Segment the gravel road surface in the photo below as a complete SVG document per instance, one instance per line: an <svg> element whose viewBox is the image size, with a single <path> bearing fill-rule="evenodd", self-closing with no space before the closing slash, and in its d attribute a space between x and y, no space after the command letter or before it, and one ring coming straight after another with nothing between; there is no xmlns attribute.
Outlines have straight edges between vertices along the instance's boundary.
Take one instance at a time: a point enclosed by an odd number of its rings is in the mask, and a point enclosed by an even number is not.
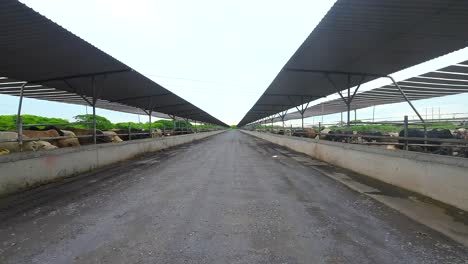
<svg viewBox="0 0 468 264"><path fill-rule="evenodd" d="M300 154L291 157L280 147L237 131L229 131L200 141L145 156L39 188L0 200L0 263L361 263L468 263L468 249L438 233L371 199L354 191L314 170L314 160Z"/></svg>

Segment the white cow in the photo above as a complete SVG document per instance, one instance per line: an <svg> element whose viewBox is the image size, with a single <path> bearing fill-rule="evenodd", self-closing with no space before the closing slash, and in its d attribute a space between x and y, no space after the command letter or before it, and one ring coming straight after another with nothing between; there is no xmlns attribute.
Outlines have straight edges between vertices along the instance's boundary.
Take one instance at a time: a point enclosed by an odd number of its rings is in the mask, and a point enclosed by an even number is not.
<svg viewBox="0 0 468 264"><path fill-rule="evenodd" d="M16 152L20 151L19 143L15 141L19 138L17 132L3 131L0 134L0 148L4 154ZM57 147L52 145L48 142L44 141L24 141L22 149L24 151L32 151L45 150L56 149ZM23 139L27 139L29 137L23 136Z"/></svg>
<svg viewBox="0 0 468 264"><path fill-rule="evenodd" d="M103 131L104 135L111 138L111 142L116 143L124 141L119 137L115 131Z"/></svg>
<svg viewBox="0 0 468 264"><path fill-rule="evenodd" d="M0 155L5 155L10 153L11 152L7 149L0 149Z"/></svg>
<svg viewBox="0 0 468 264"><path fill-rule="evenodd" d="M56 146L51 144L50 142L44 141L31 141L33 142L36 149L33 151L46 150L58 149L59 147Z"/></svg>
<svg viewBox="0 0 468 264"><path fill-rule="evenodd" d="M80 145L79 141L74 132L67 130L61 130L65 136L70 138L62 139L58 140L58 146L61 147L73 147L80 146Z"/></svg>
<svg viewBox="0 0 468 264"><path fill-rule="evenodd" d="M157 129L152 129L152 138L156 138L161 137L163 136L163 132L159 129L155 128Z"/></svg>

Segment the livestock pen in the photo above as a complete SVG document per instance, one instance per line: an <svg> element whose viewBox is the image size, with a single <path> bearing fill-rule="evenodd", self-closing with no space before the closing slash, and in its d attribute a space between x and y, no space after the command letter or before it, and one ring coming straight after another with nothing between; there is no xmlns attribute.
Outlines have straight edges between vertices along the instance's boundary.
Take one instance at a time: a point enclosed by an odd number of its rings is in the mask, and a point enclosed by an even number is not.
<svg viewBox="0 0 468 264"><path fill-rule="evenodd" d="M303 128L293 127L270 126L270 127L259 125L250 127L250 130L255 130L261 132L267 132L277 134L312 138L345 143L384 147L388 149L400 149L410 151L422 152L462 157L468 158L468 124L467 119L429 121L423 122L416 120L409 120L406 115L402 122L392 121L370 122L352 122L348 126L340 122L323 124L320 121L317 126L312 126Z"/></svg>

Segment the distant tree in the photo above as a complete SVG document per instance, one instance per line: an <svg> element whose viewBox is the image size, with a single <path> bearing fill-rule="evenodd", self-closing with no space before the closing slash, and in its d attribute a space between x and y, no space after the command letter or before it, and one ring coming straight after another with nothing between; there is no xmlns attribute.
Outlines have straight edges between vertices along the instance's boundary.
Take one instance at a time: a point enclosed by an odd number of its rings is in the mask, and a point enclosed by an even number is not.
<svg viewBox="0 0 468 264"><path fill-rule="evenodd" d="M96 115L96 128L102 130L106 130L113 129L114 127L114 125L109 120L104 117ZM93 115L89 114L84 114L86 115L78 115L74 117L75 120L79 122L93 123ZM93 125L89 124L89 128L90 127Z"/></svg>
<svg viewBox="0 0 468 264"><path fill-rule="evenodd" d="M21 115L22 119L22 123L25 125L30 124L65 124L69 123L69 121L64 119L58 118L51 118L33 115L29 115L25 114L26 115ZM16 115L1 115L0 118L0 130L16 130L16 119L17 121ZM45 126L37 126L41 128Z"/></svg>

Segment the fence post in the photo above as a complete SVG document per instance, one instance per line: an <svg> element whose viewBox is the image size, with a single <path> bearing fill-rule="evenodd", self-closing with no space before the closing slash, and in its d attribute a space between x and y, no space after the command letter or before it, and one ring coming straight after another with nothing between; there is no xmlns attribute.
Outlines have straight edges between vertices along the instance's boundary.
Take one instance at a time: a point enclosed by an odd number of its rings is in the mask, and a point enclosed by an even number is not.
<svg viewBox="0 0 468 264"><path fill-rule="evenodd" d="M151 118L152 114L152 110L149 110L149 138L153 138L152 127L151 121L152 122Z"/></svg>
<svg viewBox="0 0 468 264"><path fill-rule="evenodd" d="M19 102L17 116L16 116L18 139L17 137L20 153L23 149L23 137L22 133L23 129L23 125L21 115L22 105L23 99L24 89L27 83L26 81L21 87L20 93L20 97Z"/></svg>
<svg viewBox="0 0 468 264"><path fill-rule="evenodd" d="M17 116L18 128L17 127L18 133L18 141L20 149L20 152L24 151L23 150L23 134L22 136L23 127L22 116L20 115L21 116Z"/></svg>
<svg viewBox="0 0 468 264"><path fill-rule="evenodd" d="M406 139L408 136L408 117L406 114L404 117L404 135L405 139L404 141L405 143L404 148L407 152L408 150L408 140Z"/></svg>
<svg viewBox="0 0 468 264"><path fill-rule="evenodd" d="M129 122L128 127L128 136L130 142L131 139L131 125Z"/></svg>
<svg viewBox="0 0 468 264"><path fill-rule="evenodd" d="M320 140L321 132L321 122L319 122L319 127L318 132L319 138Z"/></svg>

